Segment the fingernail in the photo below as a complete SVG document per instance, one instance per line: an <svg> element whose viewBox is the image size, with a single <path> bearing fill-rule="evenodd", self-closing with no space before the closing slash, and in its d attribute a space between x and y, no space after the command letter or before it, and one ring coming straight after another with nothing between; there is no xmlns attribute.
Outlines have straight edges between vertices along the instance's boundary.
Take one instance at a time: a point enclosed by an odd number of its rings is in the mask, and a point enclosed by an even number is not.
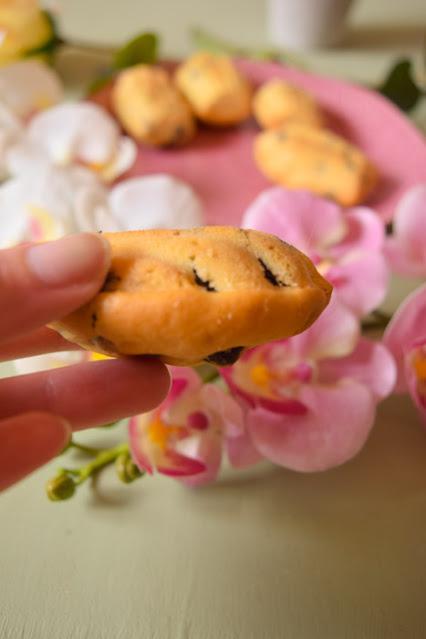
<svg viewBox="0 0 426 639"><path fill-rule="evenodd" d="M109 244L105 239L97 235L88 233L84 233L65 237L59 240L36 245L29 248L26 254L27 263L32 273L43 283L52 286L68 286L88 281L98 274L106 270L109 257Z"/></svg>

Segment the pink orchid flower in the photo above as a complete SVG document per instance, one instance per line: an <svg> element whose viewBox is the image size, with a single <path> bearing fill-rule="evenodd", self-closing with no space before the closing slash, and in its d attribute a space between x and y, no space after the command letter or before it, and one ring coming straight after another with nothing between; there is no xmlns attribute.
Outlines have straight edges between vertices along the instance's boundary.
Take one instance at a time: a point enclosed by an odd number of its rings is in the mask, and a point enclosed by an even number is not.
<svg viewBox="0 0 426 639"><path fill-rule="evenodd" d="M194 370L183 368L172 369L172 386L168 397L159 408L150 413L132 418L129 423L130 447L134 459L139 468L150 473L157 472L179 479L188 485L198 485L210 482L215 479L220 469L223 445L227 450L231 463L237 467L245 467L259 460L260 456L253 447L244 427L243 410L233 398L215 384L204 384Z"/></svg>
<svg viewBox="0 0 426 639"><path fill-rule="evenodd" d="M379 306L386 294L389 276L388 269L382 251L384 243L384 229L382 221L372 210L365 207L355 207L344 210L334 203L305 191L287 190L280 187L275 187L262 192L245 213L242 225L246 228L256 229L274 234L299 249L311 258L319 270L333 285L334 289L340 300L358 316L363 316Z"/></svg>
<svg viewBox="0 0 426 639"><path fill-rule="evenodd" d="M385 332L384 342L393 354L397 363L398 375L396 388L397 392L409 392L415 403L426 426L426 284L406 298L392 319Z"/></svg>
<svg viewBox="0 0 426 639"><path fill-rule="evenodd" d="M393 220L393 236L387 239L385 246L385 254L393 270L403 275L418 277L426 277L426 184L421 184L407 191L398 204Z"/></svg>
<svg viewBox="0 0 426 639"><path fill-rule="evenodd" d="M392 357L383 345L361 338L357 321L351 312L338 302L333 295L330 305L313 326L304 333L293 338L264 345L247 352L232 368L223 369L222 373L232 392L244 401L247 407L247 428L259 453L273 462L291 469L305 472L324 470L341 464L353 457L363 446L374 423L377 403L391 392L395 381L396 371Z"/></svg>

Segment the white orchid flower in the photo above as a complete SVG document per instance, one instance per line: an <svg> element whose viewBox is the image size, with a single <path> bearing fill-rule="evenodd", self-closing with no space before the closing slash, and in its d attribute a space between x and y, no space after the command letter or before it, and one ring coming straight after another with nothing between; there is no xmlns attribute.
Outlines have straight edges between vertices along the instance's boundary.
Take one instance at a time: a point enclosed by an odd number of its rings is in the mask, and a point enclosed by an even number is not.
<svg viewBox="0 0 426 639"><path fill-rule="evenodd" d="M107 191L90 171L80 167L71 167L66 169L44 165L35 165L34 171L9 180L0 186L0 247L4 248L24 241L43 241L52 240L67 234L80 231L97 231L103 226L111 230L118 230L105 204L107 197Z"/></svg>
<svg viewBox="0 0 426 639"><path fill-rule="evenodd" d="M7 155L10 149L20 140L23 133L23 127L17 117L4 105L0 102L0 169L1 177L6 173Z"/></svg>
<svg viewBox="0 0 426 639"><path fill-rule="evenodd" d="M148 176L132 178L122 182L112 189L108 199L112 216L117 222L121 230L133 230L163 228L189 228L202 225L204 220L203 207L198 197L190 186L174 177L166 174L158 174Z"/></svg>
<svg viewBox="0 0 426 639"><path fill-rule="evenodd" d="M137 150L136 144L129 138L121 135L119 127L112 117L102 108L89 102L77 102L60 104L37 114L32 118L26 130L25 139L20 147L15 148L9 162L10 171L15 175L27 172L33 163L50 163L60 166L67 166L77 164L84 166L95 172L102 180L108 182L113 180L130 168L135 161Z"/></svg>
<svg viewBox="0 0 426 639"><path fill-rule="evenodd" d="M159 228L190 228L203 224L203 210L199 199L188 185L168 175L155 175L126 180L108 191L92 172L77 166L64 168L43 164L34 163L33 170L11 179L0 186L0 249L25 241L48 241L75 232L120 231Z"/></svg>

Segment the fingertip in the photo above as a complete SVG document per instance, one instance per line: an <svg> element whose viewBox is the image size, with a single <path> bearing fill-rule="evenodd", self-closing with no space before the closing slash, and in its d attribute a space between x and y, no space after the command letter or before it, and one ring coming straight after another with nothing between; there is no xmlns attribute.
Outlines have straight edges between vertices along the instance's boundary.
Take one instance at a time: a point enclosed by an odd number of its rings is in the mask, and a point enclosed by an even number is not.
<svg viewBox="0 0 426 639"><path fill-rule="evenodd" d="M99 234L91 233L80 233L73 235L66 236L55 241L36 244L26 249L26 262L31 272L41 284L51 287L64 287L89 282L104 277L109 265L111 249L108 241Z"/></svg>
<svg viewBox="0 0 426 639"><path fill-rule="evenodd" d="M156 385L158 397L155 405L160 404L167 396L170 390L172 381L168 367L163 362L157 358L150 356L142 359L150 366L152 373L156 380Z"/></svg>
<svg viewBox="0 0 426 639"><path fill-rule="evenodd" d="M40 411L32 411L0 421L0 490L7 488L49 461L63 450L68 443L71 435L71 428L68 422L60 416Z"/></svg>
<svg viewBox="0 0 426 639"><path fill-rule="evenodd" d="M56 455L68 444L72 434L72 428L68 421L63 417L43 411L34 411L19 416L15 419L20 421L21 438L25 440L25 444L30 443L33 450L39 449L48 459Z"/></svg>

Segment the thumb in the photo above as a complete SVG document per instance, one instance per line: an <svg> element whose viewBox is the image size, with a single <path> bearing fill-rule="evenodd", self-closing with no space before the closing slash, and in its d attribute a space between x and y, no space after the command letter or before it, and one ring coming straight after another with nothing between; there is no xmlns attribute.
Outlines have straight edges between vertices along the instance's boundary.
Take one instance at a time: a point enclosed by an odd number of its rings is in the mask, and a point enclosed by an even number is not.
<svg viewBox="0 0 426 639"><path fill-rule="evenodd" d="M21 246L0 251L0 303L2 311L0 315L0 339L5 342L29 332L63 316L87 302L102 286L109 264L109 245L101 236L93 234L79 234L65 237L54 242Z"/></svg>

